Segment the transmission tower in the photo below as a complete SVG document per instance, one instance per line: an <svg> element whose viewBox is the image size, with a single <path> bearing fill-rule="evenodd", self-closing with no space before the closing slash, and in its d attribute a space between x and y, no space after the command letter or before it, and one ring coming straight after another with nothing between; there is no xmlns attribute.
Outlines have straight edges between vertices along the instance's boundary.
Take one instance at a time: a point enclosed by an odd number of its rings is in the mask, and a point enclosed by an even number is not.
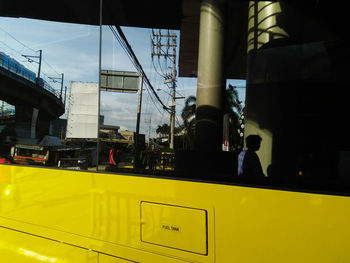
<svg viewBox="0 0 350 263"><path fill-rule="evenodd" d="M170 137L169 148L174 150L174 139L175 117L175 104L176 96L175 98L176 90L176 57L177 37L176 33L168 30L165 31L152 29L152 61L154 66L154 58L157 57L159 62L160 58L164 58L167 66L168 61L172 62L172 72L168 72L166 67L165 74L160 66L161 74L165 80L165 84L171 84L172 94L172 99L170 107L171 108L170 121Z"/></svg>

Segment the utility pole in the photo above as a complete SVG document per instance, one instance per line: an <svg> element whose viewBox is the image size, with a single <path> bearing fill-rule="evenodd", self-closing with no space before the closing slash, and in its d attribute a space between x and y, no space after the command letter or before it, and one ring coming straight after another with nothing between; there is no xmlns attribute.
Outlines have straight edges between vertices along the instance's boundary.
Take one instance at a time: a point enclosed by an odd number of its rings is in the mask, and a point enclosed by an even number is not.
<svg viewBox="0 0 350 263"><path fill-rule="evenodd" d="M60 96L61 102L62 100L63 86L64 74L63 72L61 76L62 76L61 83L61 87Z"/></svg>
<svg viewBox="0 0 350 263"><path fill-rule="evenodd" d="M66 105L66 96L67 90L67 86L65 86L64 100L64 109Z"/></svg>
<svg viewBox="0 0 350 263"><path fill-rule="evenodd" d="M149 125L148 133L149 137L148 135L149 140L149 144L148 145L150 150L151 148L151 127L152 119L150 116Z"/></svg>
<svg viewBox="0 0 350 263"><path fill-rule="evenodd" d="M170 149L174 149L174 140L175 120L175 108L176 102L175 104L176 96L175 98L176 79L176 35L177 34L173 33L172 38L172 43L175 43L175 47L173 44L173 52L174 56L173 61L173 66L172 85L173 90L172 99L171 111L170 134L171 132L170 141Z"/></svg>
<svg viewBox="0 0 350 263"><path fill-rule="evenodd" d="M40 48L39 53L39 60L38 75L37 81L39 84L40 74L41 76L41 71L42 57L42 51Z"/></svg>
<svg viewBox="0 0 350 263"><path fill-rule="evenodd" d="M59 95L61 102L62 100L63 87L64 79L64 73L61 73L61 77L60 78L52 77L47 77L50 79L55 83L58 82L60 82L61 86L60 87L60 97Z"/></svg>
<svg viewBox="0 0 350 263"><path fill-rule="evenodd" d="M141 109L142 99L143 81L143 76L142 72L140 76L139 89L138 105L137 112L137 122L136 127L135 144L134 146L135 150L135 157L136 167L139 167L139 155L140 151L139 146L139 133L140 125Z"/></svg>
<svg viewBox="0 0 350 263"><path fill-rule="evenodd" d="M157 34L152 28L152 60L155 57L163 57L172 61L172 73L163 75L165 79L165 83L172 83L172 98L171 105L170 128L170 137L169 148L174 150L174 139L175 117L175 104L176 96L175 98L176 90L176 58L177 36L175 32L171 33L168 29L167 33L163 33L160 29Z"/></svg>
<svg viewBox="0 0 350 263"><path fill-rule="evenodd" d="M148 124L148 149L151 149L150 145L151 143L151 130L152 116L150 116L150 118L145 120L145 123Z"/></svg>
<svg viewBox="0 0 350 263"><path fill-rule="evenodd" d="M39 52L39 56L25 55L21 55L24 57L28 60L28 62L32 63L33 62L38 64L39 65L38 68L38 73L36 81L36 83L39 87L39 81L41 73L42 56L42 51L40 48ZM38 61L33 60L33 58L38 59Z"/></svg>

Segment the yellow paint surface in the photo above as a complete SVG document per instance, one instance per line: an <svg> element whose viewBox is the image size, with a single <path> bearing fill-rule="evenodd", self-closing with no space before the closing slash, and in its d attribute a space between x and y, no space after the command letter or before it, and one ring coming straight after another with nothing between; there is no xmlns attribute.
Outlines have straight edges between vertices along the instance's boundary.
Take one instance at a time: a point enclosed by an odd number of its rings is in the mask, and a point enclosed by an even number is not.
<svg viewBox="0 0 350 263"><path fill-rule="evenodd" d="M87 251L114 256L138 262L302 262L350 262L350 197L345 197L293 192L176 180L86 172L82 172L4 165L0 165L0 225L2 229L0 251L4 251L10 247L19 255L27 255L32 258L43 255L49 259L57 257L55 253L66 249L56 245L64 244L82 249L84 258ZM207 214L207 229L208 255L201 255L141 241L141 202L148 202L204 210ZM31 234L33 239L45 238L46 243L41 244L29 241L21 242L18 236L23 232ZM197 237L193 235L185 242L195 242ZM63 262L72 262L71 256L67 256ZM11 262L2 260L5 254L0 253L0 262ZM24 252L21 248L36 252L34 253ZM38 246L46 249L38 251ZM7 229L14 229L22 232L16 232ZM35 247L23 247L29 244Z"/></svg>

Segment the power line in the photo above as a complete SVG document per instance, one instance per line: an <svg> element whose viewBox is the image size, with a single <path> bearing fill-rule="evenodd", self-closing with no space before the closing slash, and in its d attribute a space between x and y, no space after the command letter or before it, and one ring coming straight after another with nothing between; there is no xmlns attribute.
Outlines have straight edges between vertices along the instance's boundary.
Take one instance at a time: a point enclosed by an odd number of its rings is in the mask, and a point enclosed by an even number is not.
<svg viewBox="0 0 350 263"><path fill-rule="evenodd" d="M175 119L176 95L175 97L176 91L176 60L177 36L175 33L171 33L168 29L166 34L163 34L160 28L157 34L152 28L152 59L154 59L154 56L157 56L161 71L162 69L160 62L160 58L164 56L166 68L167 70L168 60L172 63L172 73L167 74L163 74L165 79L165 83L171 83L172 95L171 107L170 126L170 137L169 148L172 149L174 148L174 137ZM166 47L165 51L162 47Z"/></svg>
<svg viewBox="0 0 350 263"><path fill-rule="evenodd" d="M0 27L0 30L7 34L8 35L17 42L28 49L29 49L34 52L38 52L34 50L17 39L12 35L8 32L7 31Z"/></svg>
<svg viewBox="0 0 350 263"><path fill-rule="evenodd" d="M120 44L121 46L124 50L132 63L135 67L139 73L140 75L142 72L142 68L140 64L137 64L135 59L133 59L133 55L132 53L126 44L125 41L123 41L119 35L112 26L109 26L112 32ZM146 89L148 93L150 98L151 98L152 102L155 106L158 111L161 112L157 106L156 102L153 99L147 87ZM144 77L146 77L145 74ZM146 84L148 84L147 82Z"/></svg>
<svg viewBox="0 0 350 263"><path fill-rule="evenodd" d="M109 26L110 29L128 55L135 67L140 74L142 73L144 77L144 80L147 85L151 90L153 94L157 100L162 106L164 110L168 111L170 114L170 109L166 106L164 104L155 91L153 87L143 69L135 54L130 45L120 26L115 26L115 29L113 26Z"/></svg>
<svg viewBox="0 0 350 263"><path fill-rule="evenodd" d="M126 53L132 63L135 67L136 69L139 73L140 75L143 71L143 70L140 64L137 64L137 62L134 58L135 54L129 49L126 43L121 37L115 30L114 27L110 26L109 27L113 34L116 38L119 43ZM149 84L151 83L145 83L147 84L146 89L149 96L148 96L151 100L155 107L159 113L163 114L162 112L157 105L157 104L154 100L149 90ZM144 75L144 79L146 77L148 77Z"/></svg>
<svg viewBox="0 0 350 263"><path fill-rule="evenodd" d="M43 62L55 72L53 73L57 73L55 74L59 75L62 73L58 73L47 61L43 59Z"/></svg>
<svg viewBox="0 0 350 263"><path fill-rule="evenodd" d="M39 50L35 50L32 48L28 46L19 40L11 34L1 27L0 26L0 30L6 34L18 43L25 48L19 51L16 50L11 47L4 42L2 41L0 41L4 45L11 50L26 58L27 60L23 62L27 62L31 64L34 62L36 62L30 57L37 57L35 56L23 55L22 52L23 51L26 49L27 49L35 53L40 52L42 52ZM49 67L58 75L60 75L48 62L43 59L41 60ZM50 77L44 72L40 72L48 78L50 79ZM15 59L19 60L21 59L17 58ZM34 70L32 66L31 68L33 70ZM7 52L6 50L3 51Z"/></svg>

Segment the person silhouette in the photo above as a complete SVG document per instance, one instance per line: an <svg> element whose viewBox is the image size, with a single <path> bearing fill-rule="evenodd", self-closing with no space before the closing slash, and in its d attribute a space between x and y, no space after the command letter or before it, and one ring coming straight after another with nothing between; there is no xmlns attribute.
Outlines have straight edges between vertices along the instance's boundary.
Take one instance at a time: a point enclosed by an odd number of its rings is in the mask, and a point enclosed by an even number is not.
<svg viewBox="0 0 350 263"><path fill-rule="evenodd" d="M260 178L265 176L263 172L259 158L257 154L255 153L260 149L262 138L258 135L250 135L246 137L246 149L240 152L238 156L238 176L243 176L241 177L249 179L254 178Z"/></svg>

